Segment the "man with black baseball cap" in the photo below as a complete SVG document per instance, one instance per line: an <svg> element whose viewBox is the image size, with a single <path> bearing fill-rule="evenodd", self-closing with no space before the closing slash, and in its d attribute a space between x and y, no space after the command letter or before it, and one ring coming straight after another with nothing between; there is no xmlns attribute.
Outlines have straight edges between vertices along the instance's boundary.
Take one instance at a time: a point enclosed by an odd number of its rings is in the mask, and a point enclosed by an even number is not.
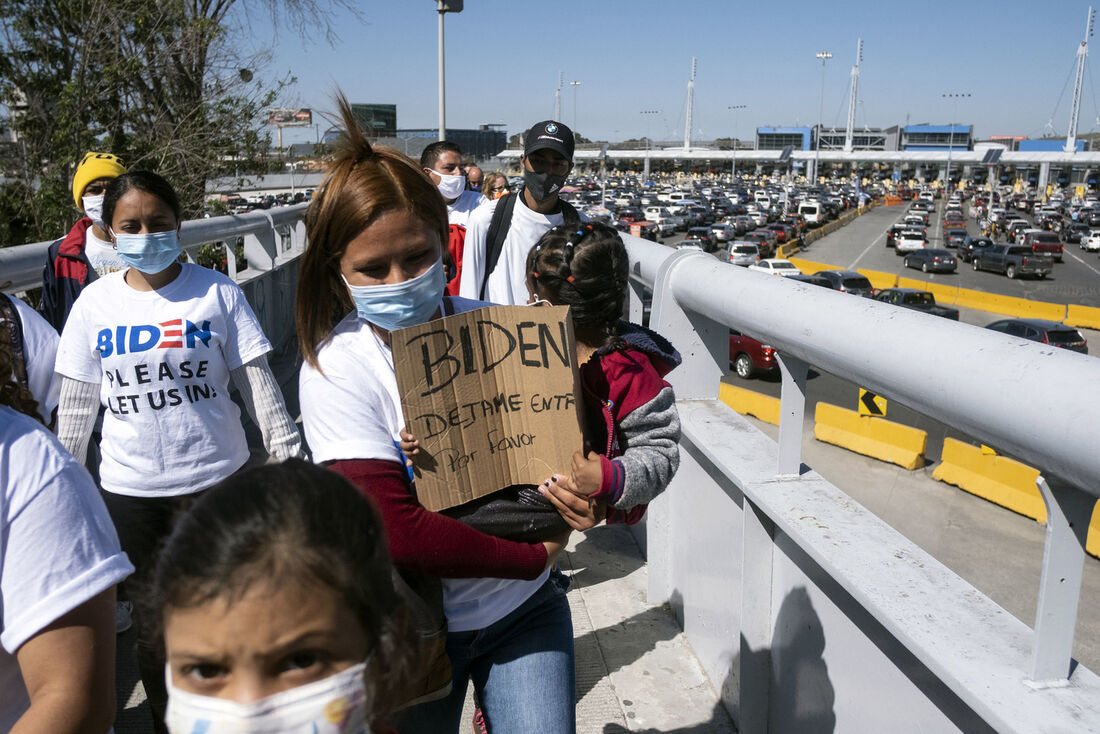
<svg viewBox="0 0 1100 734"><path fill-rule="evenodd" d="M524 190L519 194L510 194L480 207L472 214L467 225L464 259L459 294L464 297L485 300L504 305L525 304L529 298L526 286L526 261L529 250L545 232L555 226L579 221L580 217L572 206L559 198L560 191L573 167L574 139L572 131L561 122L548 120L534 124L525 135L522 162L524 173Z"/></svg>

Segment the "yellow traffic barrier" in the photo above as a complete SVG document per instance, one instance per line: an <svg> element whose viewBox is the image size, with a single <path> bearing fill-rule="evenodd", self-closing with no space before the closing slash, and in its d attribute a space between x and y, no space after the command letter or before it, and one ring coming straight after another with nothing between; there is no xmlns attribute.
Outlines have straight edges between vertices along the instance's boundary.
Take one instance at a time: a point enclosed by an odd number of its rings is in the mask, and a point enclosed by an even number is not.
<svg viewBox="0 0 1100 734"><path fill-rule="evenodd" d="M925 285L924 290L932 293L937 303L943 305L954 305L957 301L959 290L959 286L928 282Z"/></svg>
<svg viewBox="0 0 1100 734"><path fill-rule="evenodd" d="M790 260L801 272L809 274L815 273L824 270L838 270L843 269L842 266L831 265L812 261L801 258L792 258Z"/></svg>
<svg viewBox="0 0 1100 734"><path fill-rule="evenodd" d="M962 307L971 308L1014 317L1047 319L1060 322L1066 318L1067 306L1063 304L1050 303L988 293L960 288L955 304Z"/></svg>
<svg viewBox="0 0 1100 734"><path fill-rule="evenodd" d="M754 391L728 384L723 382L719 387L719 397L722 402L740 414L753 416L765 422L775 425L779 425L780 413L780 400Z"/></svg>
<svg viewBox="0 0 1100 734"><path fill-rule="evenodd" d="M1087 537L1086 550L1090 555L1100 557L1100 502L1098 502L1095 507L1093 512L1089 530Z"/></svg>
<svg viewBox="0 0 1100 734"><path fill-rule="evenodd" d="M1046 522L1046 508L1035 482L1040 472L1036 469L1012 459L984 451L980 448L948 437L944 441L941 463L935 468L932 475L934 479L957 486L963 490L1040 522Z"/></svg>
<svg viewBox="0 0 1100 734"><path fill-rule="evenodd" d="M819 401L816 407L814 433L817 440L833 444L870 457L896 464L911 471L925 465L924 455L927 441L927 432L873 416L860 416L857 412Z"/></svg>
<svg viewBox="0 0 1100 734"><path fill-rule="evenodd" d="M1096 330L1100 330L1100 308L1070 304L1066 307L1066 314L1065 323L1070 326L1088 328Z"/></svg>
<svg viewBox="0 0 1100 734"><path fill-rule="evenodd" d="M856 272L858 272L869 280L875 289L880 290L897 287L898 279L896 275L879 271L861 269Z"/></svg>

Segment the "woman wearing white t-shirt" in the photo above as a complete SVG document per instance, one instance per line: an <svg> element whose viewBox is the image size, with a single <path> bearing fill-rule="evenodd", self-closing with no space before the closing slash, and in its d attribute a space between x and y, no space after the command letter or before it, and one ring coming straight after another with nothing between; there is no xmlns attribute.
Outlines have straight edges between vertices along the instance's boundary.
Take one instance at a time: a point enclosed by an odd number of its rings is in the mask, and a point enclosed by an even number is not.
<svg viewBox="0 0 1100 734"><path fill-rule="evenodd" d="M114 624L115 585L133 570L120 548L113 526L88 474L67 454L42 422L34 395L13 374L14 352L6 330L0 330L0 540L0 702L0 731L107 732L115 715Z"/></svg>
<svg viewBox="0 0 1100 734"><path fill-rule="evenodd" d="M250 456L239 412L228 393L231 376L261 431L269 454L280 459L300 454L300 438L265 358L271 347L239 287L223 275L197 265L179 263L181 206L171 184L152 172L130 172L113 180L105 193L103 216L120 257L129 267L89 283L72 308L58 347L56 371L63 377L58 412L58 437L78 460L83 460L98 408L105 407L99 468L103 495L124 549L136 565L139 582L152 563L156 547L169 531L173 515L194 495L240 469ZM163 731L162 713L165 701L162 660L139 639L139 663L157 729Z"/></svg>
<svg viewBox="0 0 1100 734"><path fill-rule="evenodd" d="M491 537L448 517L427 511L417 503L397 443L403 422L389 342L390 331L487 304L444 295L443 245L447 242L448 218L441 196L417 164L391 148L371 148L342 96L339 103L348 135L312 203L307 218L308 247L300 262L295 318L304 359L299 393L306 436L315 460L343 475L377 503L397 568L442 577L453 687L447 697L412 707L397 725L402 732L457 732L468 682L472 680L487 723L495 731L567 734L575 731L573 636L566 595L549 570L562 543L518 543ZM593 514L585 500L576 499L578 515Z"/></svg>

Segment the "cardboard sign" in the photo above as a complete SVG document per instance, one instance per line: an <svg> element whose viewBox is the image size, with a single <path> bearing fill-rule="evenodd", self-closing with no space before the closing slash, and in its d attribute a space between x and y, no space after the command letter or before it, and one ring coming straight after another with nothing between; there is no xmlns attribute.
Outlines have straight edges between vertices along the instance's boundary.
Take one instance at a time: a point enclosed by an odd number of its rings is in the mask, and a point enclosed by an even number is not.
<svg viewBox="0 0 1100 734"><path fill-rule="evenodd" d="M417 497L425 508L435 511L456 506L511 485L539 484L556 472L569 471L572 454L583 446L576 400L579 386L575 342L568 307L498 306L458 314L391 333L391 346L405 423L418 440L421 448L413 463Z"/></svg>

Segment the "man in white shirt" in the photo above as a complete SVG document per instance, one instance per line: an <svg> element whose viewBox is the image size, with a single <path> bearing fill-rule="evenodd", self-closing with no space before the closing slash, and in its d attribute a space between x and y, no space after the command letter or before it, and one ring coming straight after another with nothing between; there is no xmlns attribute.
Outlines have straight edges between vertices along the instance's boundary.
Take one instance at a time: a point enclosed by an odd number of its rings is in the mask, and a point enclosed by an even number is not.
<svg viewBox="0 0 1100 734"><path fill-rule="evenodd" d="M445 141L438 141L425 147L421 156L421 166L440 192L447 207L449 226L448 253L454 265L454 272L448 272L447 295L457 295L463 264L464 244L470 215L487 200L480 192L466 189L467 180L464 174L460 149L457 144Z"/></svg>
<svg viewBox="0 0 1100 734"><path fill-rule="evenodd" d="M521 194L504 196L477 210L467 224L464 268L461 274L459 296L484 300L504 305L519 305L527 302L526 261L529 250L546 231L558 225L580 221L575 209L558 196L573 166L574 138L572 131L563 123L547 120L533 125L525 136L522 162L524 173L524 188ZM495 243L502 226L507 233L499 247Z"/></svg>

